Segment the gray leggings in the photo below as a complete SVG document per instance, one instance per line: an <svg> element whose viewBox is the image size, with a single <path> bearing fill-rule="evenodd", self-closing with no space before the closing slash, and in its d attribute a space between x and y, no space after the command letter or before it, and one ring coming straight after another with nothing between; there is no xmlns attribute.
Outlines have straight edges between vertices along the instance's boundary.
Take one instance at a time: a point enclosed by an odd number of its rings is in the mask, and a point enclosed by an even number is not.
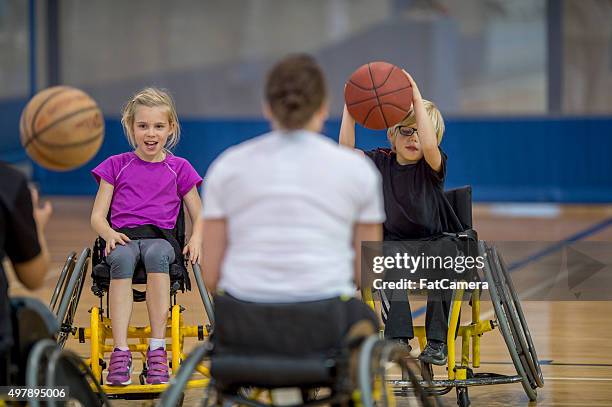
<svg viewBox="0 0 612 407"><path fill-rule="evenodd" d="M124 245L118 244L110 253L106 258L106 262L109 264L110 268L111 279L121 279L132 278L137 263L141 258L145 267L146 273L169 273L169 265L173 263L175 259L175 253L173 248L169 242L163 239L142 239L138 240L133 240Z"/></svg>

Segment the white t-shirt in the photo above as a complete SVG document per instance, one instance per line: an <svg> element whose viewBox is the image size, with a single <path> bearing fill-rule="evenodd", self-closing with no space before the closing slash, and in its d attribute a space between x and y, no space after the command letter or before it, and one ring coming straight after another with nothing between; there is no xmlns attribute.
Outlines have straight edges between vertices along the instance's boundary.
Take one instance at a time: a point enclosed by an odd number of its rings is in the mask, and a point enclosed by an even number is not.
<svg viewBox="0 0 612 407"><path fill-rule="evenodd" d="M293 302L317 300L340 295L354 295L354 251L352 246L353 232L355 223L380 223L384 221L384 212L380 174L371 162L357 152L342 146L319 134L301 130L288 133L274 131L229 148L212 163L206 175L203 196L203 215L205 219L226 219L228 228L228 244L222 265L219 288L239 299L256 302Z"/></svg>

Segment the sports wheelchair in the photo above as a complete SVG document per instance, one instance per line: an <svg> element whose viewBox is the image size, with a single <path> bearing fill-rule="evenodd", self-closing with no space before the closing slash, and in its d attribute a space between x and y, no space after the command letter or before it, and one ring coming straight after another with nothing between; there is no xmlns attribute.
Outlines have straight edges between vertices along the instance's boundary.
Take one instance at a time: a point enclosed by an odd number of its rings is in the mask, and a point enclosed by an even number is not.
<svg viewBox="0 0 612 407"><path fill-rule="evenodd" d="M73 336L83 343L89 340L90 346L90 356L85 360L101 390L110 398L141 399L158 397L168 385L164 384L153 385L145 384L147 369L145 361L139 377L140 385L110 386L104 384L103 372L106 368L105 353L112 352L112 345L106 344L107 338L112 338L112 332L109 308L108 290L110 283L110 267L106 264L104 254L105 242L99 236L92 249L84 248L77 260L75 253L71 253L67 259L52 296L50 307L56 313L60 328L58 342L62 348L68 337ZM187 264L179 250L176 261L170 265L170 316L167 323L166 336L172 338L167 348L172 357L169 366L174 374L185 357L183 351L184 339L192 337L202 341L208 337L214 326L214 319L211 299L203 282L199 266L195 264L192 268L200 296L209 321L208 325L186 326L182 314L185 308L177 303L177 293L192 289ZM74 325L74 319L87 273L90 258L92 262L92 293L99 298L99 306L90 308L90 327L78 327ZM150 335L150 326L130 326L128 328L128 339L137 339L139 343L129 344L130 351L140 353L146 361L147 340ZM182 204L175 227L171 232L181 249L185 244L185 231L184 210ZM143 265L140 261L136 266L132 281L134 285L146 284L146 273ZM201 387L208 383L208 370L204 367L198 367L203 377L189 382L189 387ZM146 292L133 289L133 302L142 302L146 300ZM104 297L106 297L106 308L104 308Z"/></svg>
<svg viewBox="0 0 612 407"><path fill-rule="evenodd" d="M211 380L202 397L202 406L235 404L256 407L275 405L361 405L369 407L376 405L395 405L394 392L387 379L388 369L393 365L402 370L408 379L402 388L409 397L407 405L424 406L440 406L435 396L425 394L415 371L419 368L404 346L380 339L367 322L356 322L347 333L342 331L347 325L349 301L359 301L355 299L333 299L303 303L283 304L251 303L238 300L226 295L219 295L215 298L216 326L210 341L194 349L181 367L172 385L162 396L160 406L175 406L194 370L206 360L211 366Z"/></svg>
<svg viewBox="0 0 612 407"><path fill-rule="evenodd" d="M422 385L429 394L443 395L455 388L457 393L457 402L460 407L470 406L468 387L495 384L502 384L520 382L530 400L537 400L537 387L543 387L544 381L528 326L506 265L497 249L484 241L479 241L476 232L472 228L472 188L467 186L447 191L446 195L465 231L448 236L457 242L457 249L465 255L484 256L484 266L481 271L475 270L470 277L478 281L488 281L488 291L495 313L495 320L480 320L481 302L481 290L477 289L469 293L462 289L456 289L453 293L448 323L447 344L448 348L447 379L443 380L434 379L432 364L421 363ZM483 334L492 330L499 326L517 373L511 376L489 373L474 373L472 369L480 367L480 339ZM459 321L463 304L470 302L472 321L465 325L460 325ZM414 331L422 351L425 347L427 340L425 326L415 326ZM364 289L364 299L374 308L373 292ZM461 350L459 364L456 360L456 337L461 337ZM408 382L404 379L391 382L398 389Z"/></svg>

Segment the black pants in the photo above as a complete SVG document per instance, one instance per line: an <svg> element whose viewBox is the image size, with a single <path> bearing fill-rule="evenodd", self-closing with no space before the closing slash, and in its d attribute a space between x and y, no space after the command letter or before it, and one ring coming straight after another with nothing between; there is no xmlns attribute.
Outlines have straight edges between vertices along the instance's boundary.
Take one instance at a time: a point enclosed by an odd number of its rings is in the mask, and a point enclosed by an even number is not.
<svg viewBox="0 0 612 407"><path fill-rule="evenodd" d="M412 339L414 335L412 316L407 292L400 290L381 290L383 320L385 324L385 328L384 332L385 338L401 338ZM452 303L452 292L448 290L436 290L428 293L425 326L427 339L446 343L447 335L449 314Z"/></svg>

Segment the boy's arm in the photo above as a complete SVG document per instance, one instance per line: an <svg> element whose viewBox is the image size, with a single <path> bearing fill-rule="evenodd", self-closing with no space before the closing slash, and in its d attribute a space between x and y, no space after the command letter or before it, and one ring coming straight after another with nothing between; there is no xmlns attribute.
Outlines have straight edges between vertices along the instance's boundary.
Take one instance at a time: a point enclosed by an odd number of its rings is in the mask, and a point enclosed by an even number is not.
<svg viewBox="0 0 612 407"><path fill-rule="evenodd" d="M195 227L202 208L201 199L197 191L196 185L183 197L183 199L187 208L192 225L192 232L189 240L183 251L184 255L189 255L189 260L193 263L199 262L202 243L202 231L200 227Z"/></svg>
<svg viewBox="0 0 612 407"><path fill-rule="evenodd" d="M419 140L426 161L434 171L439 172L442 166L442 157L438 146L437 139L433 125L424 105L422 97L417 85L413 78L405 71L403 71L406 75L411 83L413 94L413 107L415 114Z"/></svg>
<svg viewBox="0 0 612 407"><path fill-rule="evenodd" d="M348 111L348 110L345 104L344 106L339 137L339 144L352 148L355 148L355 121ZM356 149L356 151L363 153L360 149Z"/></svg>

